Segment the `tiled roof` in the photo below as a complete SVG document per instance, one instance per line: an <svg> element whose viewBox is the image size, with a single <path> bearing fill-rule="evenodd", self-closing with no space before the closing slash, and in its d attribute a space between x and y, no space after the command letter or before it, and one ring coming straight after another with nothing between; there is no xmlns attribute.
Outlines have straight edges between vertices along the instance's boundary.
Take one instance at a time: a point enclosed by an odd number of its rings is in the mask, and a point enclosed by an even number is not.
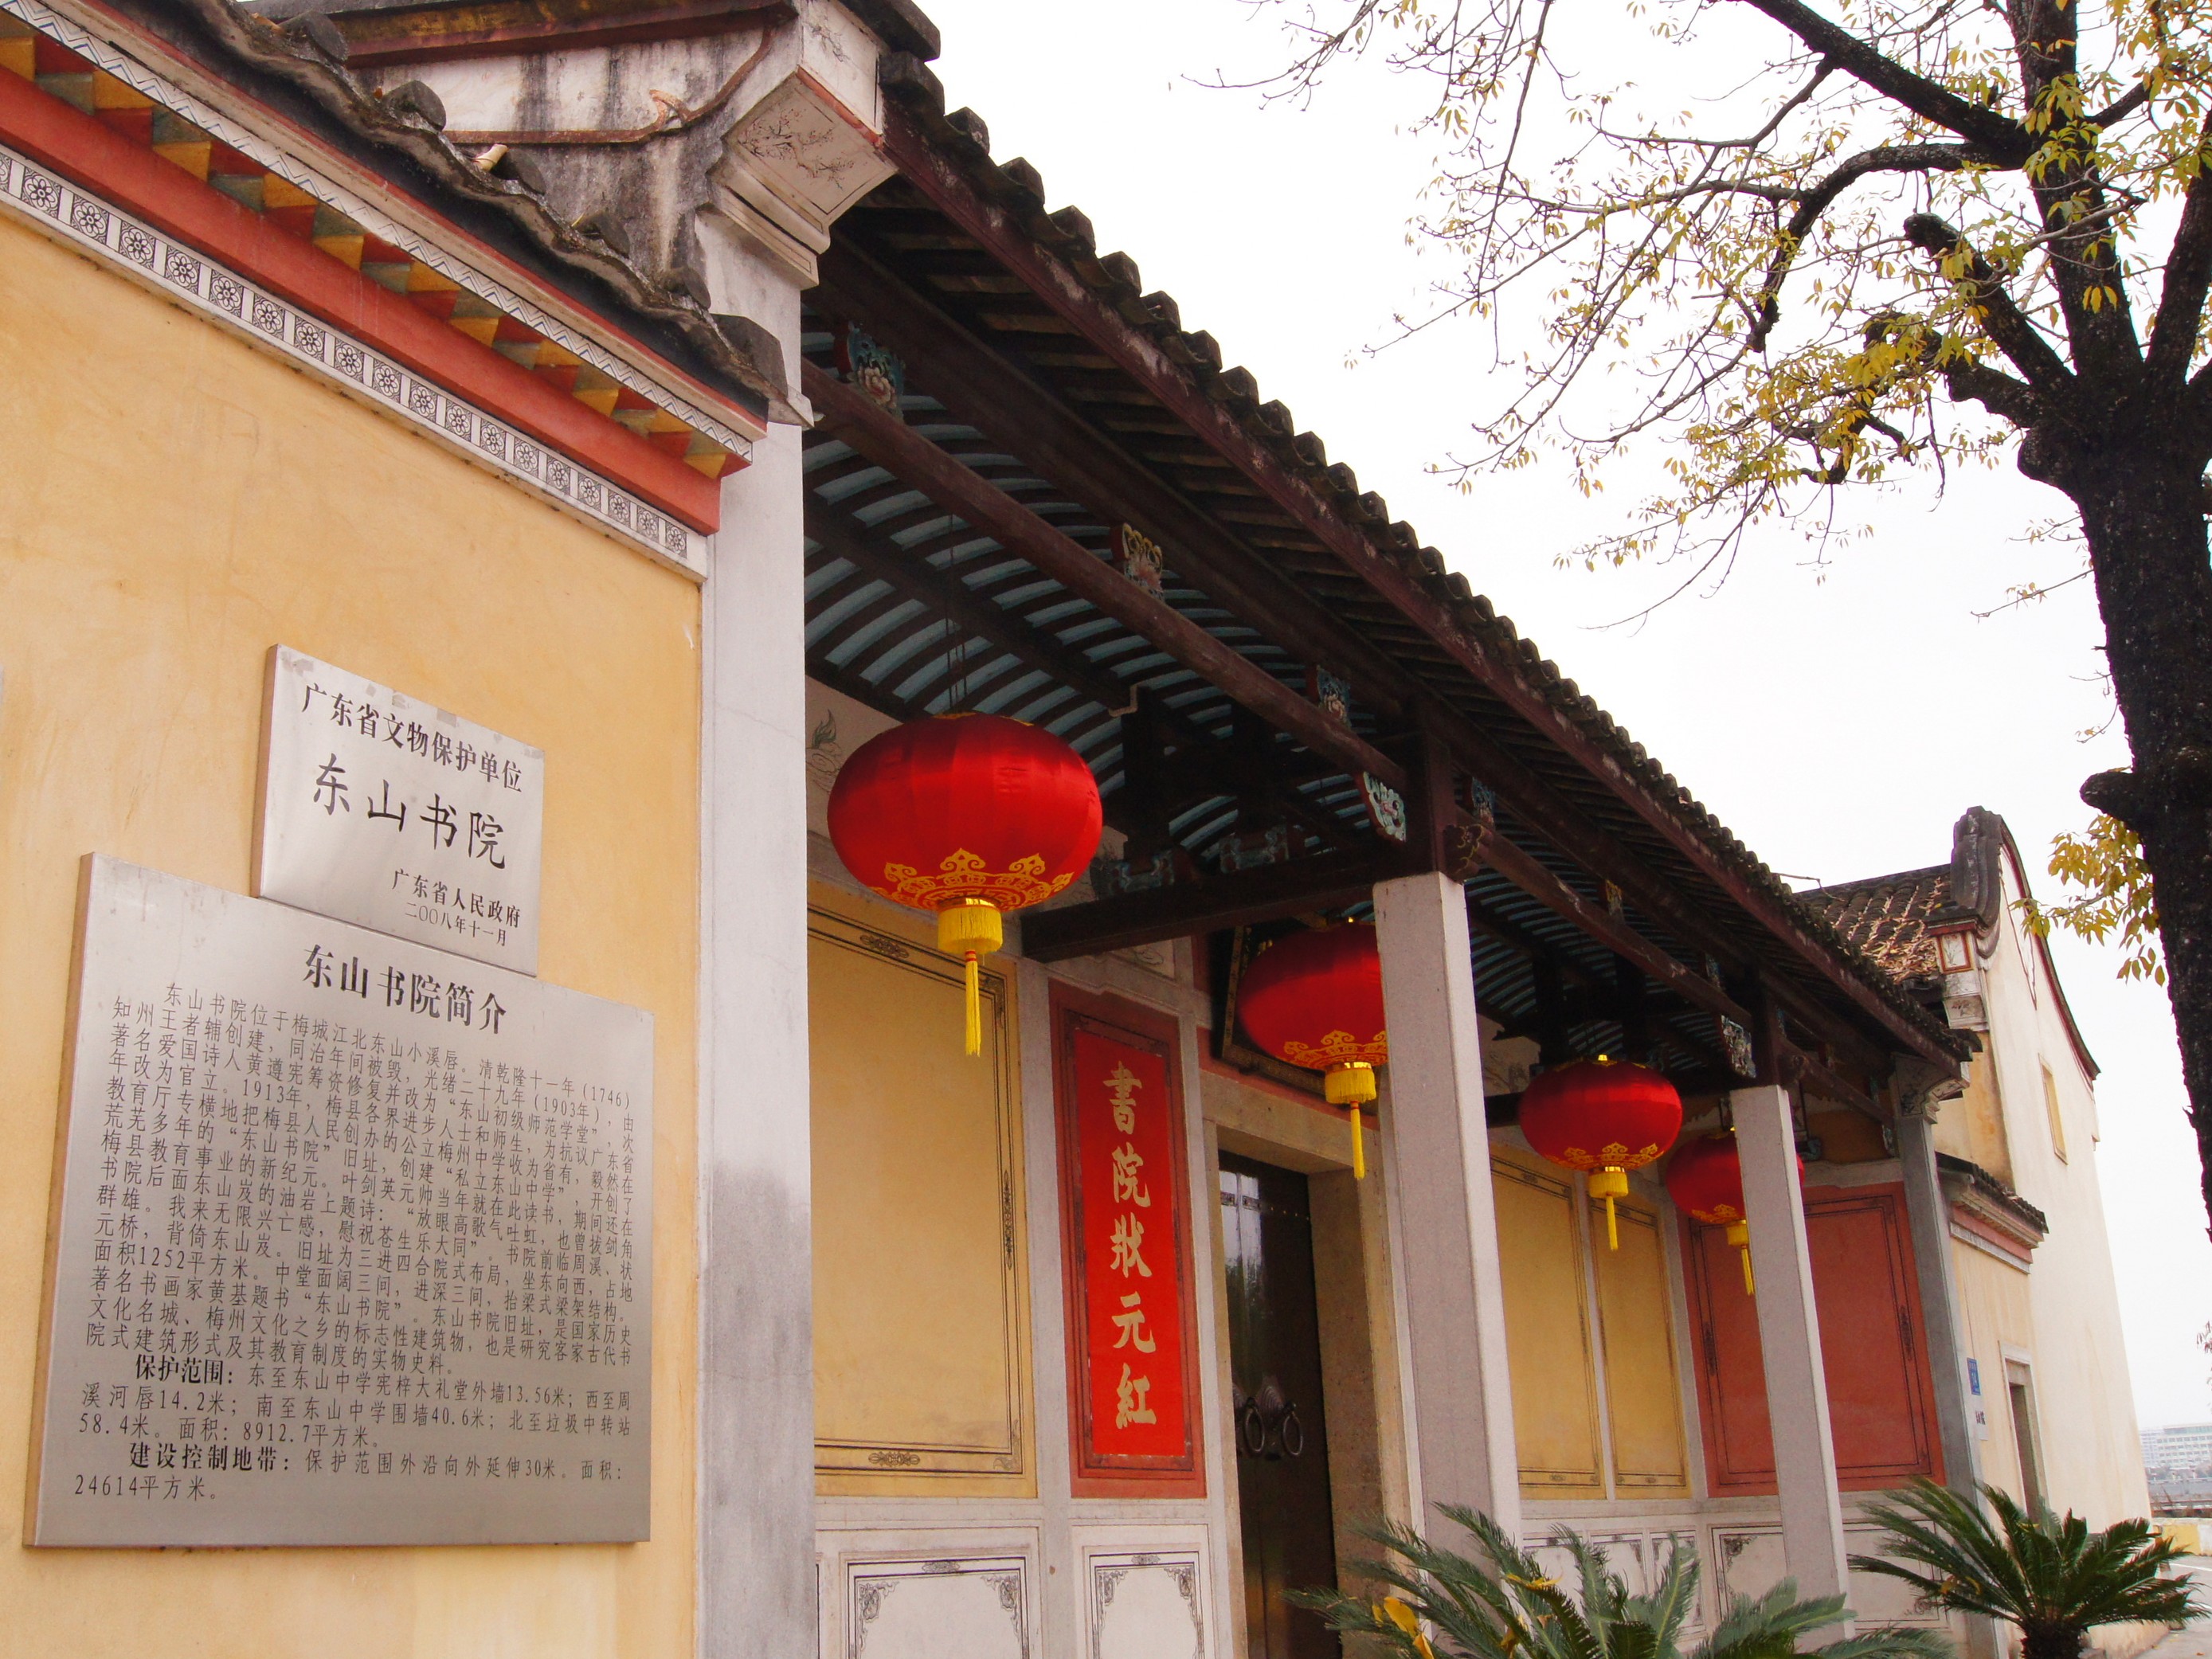
<svg viewBox="0 0 2212 1659"><path fill-rule="evenodd" d="M665 410L398 246L384 241L333 207L66 47L14 18L0 14L0 70L25 79L225 195L279 228L310 241L319 249L549 382L714 480L741 464L729 446Z"/></svg>
<svg viewBox="0 0 2212 1659"><path fill-rule="evenodd" d="M296 88L349 136L412 162L442 198L442 211L485 210L504 219L553 265L595 281L636 325L662 333L704 368L714 390L764 405L771 420L793 421L779 346L748 319L717 318L699 278L687 271L650 272L632 260L625 237L609 231L604 215L572 225L556 216L533 183L494 173L443 137L444 112L426 88L419 98L381 98L345 68L346 42L325 17L307 8L284 26L227 0L167 0L177 16L240 64ZM176 164L210 179L255 211L296 209L299 234L410 298L434 291L416 287L409 265L373 270L380 250L340 216L296 190L273 203L262 193L264 173L240 157L235 164L205 135L174 123L141 137ZM577 381L570 394L622 422L713 477L727 468L719 444L659 410L633 410L619 393L543 351L532 331L507 319L476 317L457 306L453 326L495 337L486 342L543 376ZM62 96L76 91L100 118L122 130L148 116L125 104L112 110L100 106L107 88L100 78L72 83L64 53L27 64L6 64ZM235 165L238 176L226 185L224 166Z"/></svg>
<svg viewBox="0 0 2212 1659"><path fill-rule="evenodd" d="M994 161L984 120L967 108L946 112L942 84L923 62L894 52L882 64L884 93L988 199L1025 227L1040 251L1151 341L1159 351L1293 477L1449 617L1462 660L1487 660L1540 703L1550 741L1578 740L1595 752L1592 780L1611 772L1621 795L1640 794L1656 816L1669 817L1766 906L1774 933L1792 929L1843 963L1901 1018L1948 1048L1957 1042L1856 941L1832 927L1826 909L1804 902L1681 782L1553 663L1407 523L1394 520L1382 496L1362 489L1350 465L1329 460L1321 438L1301 428L1282 402L1264 399L1255 376L1244 367L1224 367L1218 345L1208 333L1187 331L1173 296L1144 289L1135 261L1124 252L1099 253L1091 220L1073 205L1048 212L1042 179L1027 161ZM1704 884L1680 856L1633 821L1642 814L1607 812L1566 779L1557 779L1619 837L1692 891ZM1373 596L1362 592L1332 595L1355 628L1366 625L1359 611ZM1286 572L1295 549L1277 532L1261 544ZM1421 648L1398 617L1383 619L1394 647ZM1443 667L1443 685L1465 688L1465 673ZM1775 962L1781 972L1796 973L1801 964Z"/></svg>
<svg viewBox="0 0 2212 1659"><path fill-rule="evenodd" d="M1824 917L1840 934L1901 981L1930 979L1940 975L1936 945L1927 930L1932 921L1960 921L1971 919L1953 900L1951 866L1947 864L1818 888L1798 894L1799 902Z"/></svg>

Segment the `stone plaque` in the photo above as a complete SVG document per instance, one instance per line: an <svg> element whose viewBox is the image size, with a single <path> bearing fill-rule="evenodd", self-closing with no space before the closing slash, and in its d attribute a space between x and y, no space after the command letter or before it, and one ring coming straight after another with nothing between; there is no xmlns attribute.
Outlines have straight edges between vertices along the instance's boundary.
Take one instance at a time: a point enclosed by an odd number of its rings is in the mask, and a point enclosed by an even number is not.
<svg viewBox="0 0 2212 1659"><path fill-rule="evenodd" d="M35 1451L33 1542L44 1546L502 1543L641 1540L647 1536L650 1443L653 1017L648 1013L313 915L95 855L86 861Z"/></svg>
<svg viewBox="0 0 2212 1659"><path fill-rule="evenodd" d="M280 645L271 650L254 890L260 896L532 975L538 963L544 763L543 751Z"/></svg>

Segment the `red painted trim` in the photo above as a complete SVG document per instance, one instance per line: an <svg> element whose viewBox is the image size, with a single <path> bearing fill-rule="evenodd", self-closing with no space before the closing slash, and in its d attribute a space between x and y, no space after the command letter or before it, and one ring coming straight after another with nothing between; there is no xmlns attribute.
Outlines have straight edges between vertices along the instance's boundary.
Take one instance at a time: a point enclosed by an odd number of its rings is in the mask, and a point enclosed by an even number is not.
<svg viewBox="0 0 2212 1659"><path fill-rule="evenodd" d="M695 530L711 534L720 526L719 483L563 393L496 352L431 317L404 299L22 78L0 72L0 138L398 360L410 368L623 485Z"/></svg>
<svg viewBox="0 0 2212 1659"><path fill-rule="evenodd" d="M1179 1024L1174 1018L1139 1004L1054 983L1050 1000L1059 1176L1058 1194L1069 1418L1072 1494L1078 1498L1201 1498L1206 1495L1205 1408L1196 1311L1191 1230L1197 1224L1189 1175ZM1146 1468L1085 1462L1085 1291L1076 1202L1078 1183L1077 1098L1070 1060L1074 1024L1080 1018L1137 1043L1158 1044L1165 1055L1172 1143L1178 1152L1173 1167L1176 1212L1176 1235L1182 1328L1184 1383L1190 1438L1187 1467Z"/></svg>
<svg viewBox="0 0 2212 1659"><path fill-rule="evenodd" d="M1967 1231L2011 1257L2018 1259L2024 1272L2039 1243L2004 1230L1977 1212L1954 1203L1948 1207L1948 1218L1951 1224Z"/></svg>
<svg viewBox="0 0 2212 1659"><path fill-rule="evenodd" d="M1262 1096L1308 1109L1342 1126L1346 1121L1343 1109L1328 1104L1322 1096L1301 1091L1256 1071L1246 1071L1217 1057L1207 1042L1201 1039L1200 1048L1200 1072L1215 1074ZM1379 1107L1373 1103L1363 1107L1363 1116L1371 1126L1379 1121Z"/></svg>

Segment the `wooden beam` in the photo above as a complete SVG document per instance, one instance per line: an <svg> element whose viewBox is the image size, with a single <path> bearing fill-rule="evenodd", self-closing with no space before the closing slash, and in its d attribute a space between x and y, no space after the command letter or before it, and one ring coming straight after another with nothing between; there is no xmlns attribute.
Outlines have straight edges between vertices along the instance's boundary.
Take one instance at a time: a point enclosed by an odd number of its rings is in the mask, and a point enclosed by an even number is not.
<svg viewBox="0 0 2212 1659"><path fill-rule="evenodd" d="M1642 819L1745 913L1842 994L1861 1014L1917 1055L1954 1064L1945 1046L1882 996L1769 891L1725 861L1707 839L1623 766L1619 757L1554 707L1546 689L1524 673L1513 652L1494 652L1469 635L1448 605L1338 510L1334 500L1253 435L1225 402L1218 402L1152 337L1085 283L1066 263L1042 247L1012 209L982 195L952 157L928 137L892 89L886 108L885 149L911 185L1069 325L1154 397L1478 683ZM1731 967L1746 960L1740 946L1731 946ZM1626 888L1613 869L1594 870Z"/></svg>
<svg viewBox="0 0 2212 1659"><path fill-rule="evenodd" d="M1271 570L1239 538L1061 398L972 332L927 295L841 238L821 259L821 284L813 297L882 339L918 371L929 392L958 419L974 426L1107 520L1129 520L1160 539L1171 569L1292 653L1347 676L1362 703L1389 717L1398 714L1414 685L1411 677L1370 642L1348 629L1319 602Z"/></svg>
<svg viewBox="0 0 2212 1659"><path fill-rule="evenodd" d="M1686 945L1708 953L1739 972L1752 965L1741 943L1674 886L1577 810L1559 790L1471 722L1447 715L1446 735L1477 780L1495 791L1516 817L1586 871L1620 886L1626 898ZM1868 1056L1879 1051L1864 1033L1828 1007L1792 986L1775 986L1776 994L1790 1012L1823 1036ZM1846 975L1869 1003L1879 1005L1879 998L1855 976Z"/></svg>
<svg viewBox="0 0 2212 1659"><path fill-rule="evenodd" d="M1376 884L1409 872L1404 849L1382 842L1352 853L1332 852L1192 883L1121 895L1022 917L1022 951L1031 959L1052 962L1349 905L1368 900Z"/></svg>
<svg viewBox="0 0 2212 1659"><path fill-rule="evenodd" d="M1822 1097L1857 1109L1880 1121L1889 1121L1892 1115L1883 1110L1878 1097L1852 1084L1832 1070L1817 1055L1795 1044L1788 1045L1789 1061L1801 1067L1802 1083Z"/></svg>
<svg viewBox="0 0 2212 1659"><path fill-rule="evenodd" d="M860 527L819 503L810 501L805 532L823 550L908 597L915 598L1031 667L1075 690L1112 715L1123 712L1138 690L1133 684L1118 680L1103 668L921 558L883 546ZM1240 786L1335 846L1351 841L1345 827L1301 799L1285 779L1237 779ZM1157 715L1171 725L1178 739L1218 768L1223 743L1187 715L1162 703ZM854 696L848 684L859 678L846 671L836 671L846 683L837 688Z"/></svg>
<svg viewBox="0 0 2212 1659"><path fill-rule="evenodd" d="M1113 714L1127 706L1132 689L1076 651L1048 638L1019 617L921 559L881 546L830 508L809 500L805 532L830 554L925 604L975 635L1079 692Z"/></svg>
<svg viewBox="0 0 2212 1659"><path fill-rule="evenodd" d="M875 684L853 671L831 662L825 655L810 653L806 663L806 674L821 684L896 720L902 722L925 715L927 708L901 698L889 688Z"/></svg>
<svg viewBox="0 0 2212 1659"><path fill-rule="evenodd" d="M1599 905L1586 899L1503 835L1493 835L1483 848L1484 861L1524 892L1639 968L1650 978L1694 1006L1747 1024L1752 1017L1719 986L1680 961Z"/></svg>
<svg viewBox="0 0 2212 1659"><path fill-rule="evenodd" d="M1470 927L1532 957L1542 956L1553 963L1561 977L1571 984L1601 996L1617 994L1617 988L1607 986L1600 976L1577 963L1548 941L1483 903L1470 891L1466 900ZM1663 1022L1657 1026L1657 1042L1674 1046L1699 1065L1711 1066L1723 1060L1717 1043L1709 1044L1696 1041Z"/></svg>
<svg viewBox="0 0 2212 1659"><path fill-rule="evenodd" d="M854 389L809 362L802 369L803 391L817 412L821 428L829 431L1078 595L1133 630L1278 729L1356 773L1364 771L1403 789L1405 769L1322 711L1316 704L1134 583L996 486Z"/></svg>

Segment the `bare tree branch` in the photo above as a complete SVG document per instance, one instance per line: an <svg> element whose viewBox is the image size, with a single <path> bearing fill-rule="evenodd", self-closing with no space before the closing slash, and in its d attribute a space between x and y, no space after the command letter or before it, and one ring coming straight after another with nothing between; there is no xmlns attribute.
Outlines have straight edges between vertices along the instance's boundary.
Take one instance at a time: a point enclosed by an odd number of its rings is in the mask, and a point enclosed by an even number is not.
<svg viewBox="0 0 2212 1659"><path fill-rule="evenodd" d="M2100 129L2109 129L2137 110L2148 106L2151 94L2148 81L2139 81L2124 94L2105 109L2086 118L2090 124Z"/></svg>
<svg viewBox="0 0 2212 1659"><path fill-rule="evenodd" d="M2018 166L2036 148L2033 137L2020 124L1995 110L1972 103L1909 69L1796 0L1747 0L1750 4L1788 30L1811 49L1874 90L1925 119L1983 148L2008 165Z"/></svg>
<svg viewBox="0 0 2212 1659"><path fill-rule="evenodd" d="M1878 146L1849 158L1811 189L1795 193L1797 208L1781 234L1777 249L1760 286L1758 314L1753 331L1753 349L1762 349L1780 316L1780 291L1799 250L1820 218L1851 185L1872 174L1954 170L1986 159L1984 154L1970 145L1927 144Z"/></svg>
<svg viewBox="0 0 2212 1659"><path fill-rule="evenodd" d="M1953 398L1974 401L2025 431L2045 418L2045 404L2033 388L2026 383L1960 353L1951 362L1938 361L1939 372L1943 374Z"/></svg>
<svg viewBox="0 0 2212 1659"><path fill-rule="evenodd" d="M1955 228L1932 214L1915 214L1905 221L1905 236L1916 246L1942 259L1961 261L1961 273L1952 280L1970 301L1987 334L2035 390L2049 398L2061 393L2072 386L2074 374L2005 290L2000 276L1983 255L1968 246Z"/></svg>
<svg viewBox="0 0 2212 1659"><path fill-rule="evenodd" d="M2167 258L2164 286L2145 362L2147 377L2153 389L2179 389L2197 349L2208 291L2212 286L2212 168L2201 167L2185 195L2183 210ZM2199 147L2212 143L2212 118L2208 118Z"/></svg>

